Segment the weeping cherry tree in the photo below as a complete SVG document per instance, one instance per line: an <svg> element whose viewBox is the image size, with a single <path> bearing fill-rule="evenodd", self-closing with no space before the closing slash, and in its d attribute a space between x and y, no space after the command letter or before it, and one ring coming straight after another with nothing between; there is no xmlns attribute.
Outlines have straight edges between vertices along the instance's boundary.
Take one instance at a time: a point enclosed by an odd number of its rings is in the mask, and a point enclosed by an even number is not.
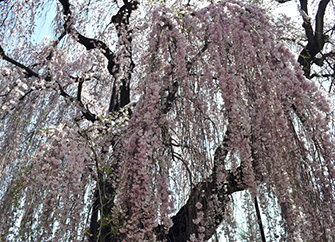
<svg viewBox="0 0 335 242"><path fill-rule="evenodd" d="M244 241L335 241L334 163L334 146L331 127L332 111L330 102L314 82L306 78L299 63L280 38L282 34L270 16L256 4L232 0L203 3L195 1L157 2L131 0L115 1L29 1L0 1L0 57L1 127L0 134L0 232L2 241L205 241L217 238L219 232L229 241L236 241L241 230L237 222L235 201L239 193L246 223ZM55 12L51 26L54 37L35 40L42 19L47 19L47 11Z"/></svg>

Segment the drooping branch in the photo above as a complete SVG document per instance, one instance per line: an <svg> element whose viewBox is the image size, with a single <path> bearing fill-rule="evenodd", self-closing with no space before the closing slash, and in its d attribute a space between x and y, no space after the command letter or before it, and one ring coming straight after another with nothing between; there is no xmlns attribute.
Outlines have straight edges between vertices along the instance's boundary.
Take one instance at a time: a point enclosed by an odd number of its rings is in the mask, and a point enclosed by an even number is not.
<svg viewBox="0 0 335 242"><path fill-rule="evenodd" d="M176 80L172 85L167 91L168 91L168 95L166 98L163 111L164 114L167 114L172 107L172 105L176 97L179 85L179 84ZM189 74L194 63L197 59L198 58L208 49L209 45L209 44L206 38L205 43L199 52L191 60L187 62L187 70ZM172 28L172 26L167 24L166 26L170 28ZM173 72L172 71L169 75L173 76Z"/></svg>

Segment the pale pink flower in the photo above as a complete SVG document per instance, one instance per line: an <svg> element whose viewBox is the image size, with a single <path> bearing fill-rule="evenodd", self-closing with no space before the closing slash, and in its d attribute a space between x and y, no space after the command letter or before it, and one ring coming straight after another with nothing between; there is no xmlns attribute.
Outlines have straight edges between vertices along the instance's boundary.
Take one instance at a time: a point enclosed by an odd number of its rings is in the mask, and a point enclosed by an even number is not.
<svg viewBox="0 0 335 242"><path fill-rule="evenodd" d="M195 206L196 206L197 209L201 209L203 205L199 202L197 202Z"/></svg>

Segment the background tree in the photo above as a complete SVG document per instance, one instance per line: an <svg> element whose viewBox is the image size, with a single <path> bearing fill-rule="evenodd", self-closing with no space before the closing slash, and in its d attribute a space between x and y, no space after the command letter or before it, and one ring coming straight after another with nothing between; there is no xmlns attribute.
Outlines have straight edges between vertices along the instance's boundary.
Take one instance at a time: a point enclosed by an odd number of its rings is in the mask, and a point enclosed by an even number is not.
<svg viewBox="0 0 335 242"><path fill-rule="evenodd" d="M243 204L248 224L248 240L275 240L334 241L334 147L331 134L332 115L328 100L315 83L305 78L314 78L313 63L323 64L324 69L317 75L333 79L332 59L333 29L325 28L324 19L329 1L320 1L317 10L314 30L307 9L307 2L301 1L301 12L308 41L297 61L282 41L285 35L259 6L235 1L212 2L205 4L191 1L179 3L127 1L76 1L60 0L55 3L39 1L1 1L1 41L0 45L1 65L1 121L0 144L1 156L0 231L3 240L34 241L143 241L147 240L188 241L210 240L220 228L225 232L227 239L235 240L237 231L233 215L232 194L244 190ZM52 27L55 39L46 38L41 42L33 41L38 25L48 11L55 11ZM260 209L267 219L262 221Z"/></svg>

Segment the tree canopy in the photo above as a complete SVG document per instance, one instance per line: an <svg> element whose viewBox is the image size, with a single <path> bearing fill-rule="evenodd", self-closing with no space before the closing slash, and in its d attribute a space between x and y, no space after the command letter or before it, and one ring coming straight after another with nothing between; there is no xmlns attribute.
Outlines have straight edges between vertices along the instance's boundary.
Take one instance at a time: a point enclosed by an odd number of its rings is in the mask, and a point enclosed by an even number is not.
<svg viewBox="0 0 335 242"><path fill-rule="evenodd" d="M310 15L307 0L300 0L300 8L305 34L286 32L294 29L286 18L277 21L255 1L244 2L236 0L214 1L142 1L134 0L112 1L77 1L73 0L43 1L0 1L0 104L1 108L0 153L0 237L6 241L204 241L217 238L220 230L228 241L331 241L335 239L334 162L335 156L332 101L322 89L327 81L330 94L334 79L334 26L329 26L327 20L329 0L313 1L315 11ZM237 225L233 195L240 191L246 223L242 236ZM296 57L289 49L287 40L303 44ZM52 30L52 36L39 40L37 36L44 33L46 27Z"/></svg>

